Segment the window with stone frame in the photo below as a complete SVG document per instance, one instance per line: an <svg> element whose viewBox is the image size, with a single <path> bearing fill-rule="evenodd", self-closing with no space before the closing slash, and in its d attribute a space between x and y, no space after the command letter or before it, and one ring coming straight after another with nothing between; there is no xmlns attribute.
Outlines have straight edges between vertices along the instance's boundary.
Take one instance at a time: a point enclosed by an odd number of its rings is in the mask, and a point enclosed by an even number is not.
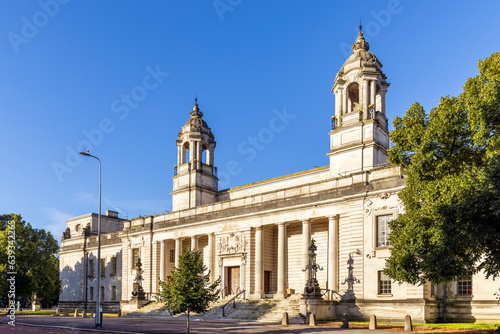
<svg viewBox="0 0 500 334"><path fill-rule="evenodd" d="M386 247L391 246L391 243L389 239L389 234L390 236L391 230L389 224L389 222L393 220L393 215L391 214L387 214L389 215L381 215L376 217L376 227L377 235L376 246L379 247Z"/></svg>
<svg viewBox="0 0 500 334"><path fill-rule="evenodd" d="M116 293L117 291L116 286L112 286L111 289L111 300L116 300Z"/></svg>
<svg viewBox="0 0 500 334"><path fill-rule="evenodd" d="M173 249L172 248L169 252L169 259L170 263L174 263L175 261L175 250Z"/></svg>
<svg viewBox="0 0 500 334"><path fill-rule="evenodd" d="M391 278L384 273L384 271L379 271L378 274L378 294L392 294L392 283Z"/></svg>
<svg viewBox="0 0 500 334"><path fill-rule="evenodd" d="M104 286L101 286L100 289L100 301L104 301Z"/></svg>
<svg viewBox="0 0 500 334"><path fill-rule="evenodd" d="M101 277L105 277L106 275L106 262L105 258L101 258L103 259L100 259L100 275Z"/></svg>
<svg viewBox="0 0 500 334"><path fill-rule="evenodd" d="M117 258L116 256L112 256L110 262L110 275L112 276L116 276L117 272Z"/></svg>
<svg viewBox="0 0 500 334"><path fill-rule="evenodd" d="M457 295L467 296L471 296L472 294L472 278L468 278L470 279L460 280L458 280L457 283Z"/></svg>
<svg viewBox="0 0 500 334"><path fill-rule="evenodd" d="M139 252L139 248L136 248L132 249L132 268L135 269L136 267L136 265L139 259L140 254Z"/></svg>
<svg viewBox="0 0 500 334"><path fill-rule="evenodd" d="M93 287L89 287L89 299L90 301L94 300L94 289Z"/></svg>
<svg viewBox="0 0 500 334"><path fill-rule="evenodd" d="M95 276L95 264L94 259L89 259L88 264L88 277L90 278L94 278Z"/></svg>

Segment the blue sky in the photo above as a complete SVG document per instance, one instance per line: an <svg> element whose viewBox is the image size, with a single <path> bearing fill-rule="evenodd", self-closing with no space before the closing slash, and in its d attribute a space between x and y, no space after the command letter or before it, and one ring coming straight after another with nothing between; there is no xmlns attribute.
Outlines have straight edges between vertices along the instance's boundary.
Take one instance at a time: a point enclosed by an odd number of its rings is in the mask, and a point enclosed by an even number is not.
<svg viewBox="0 0 500 334"><path fill-rule="evenodd" d="M459 94L466 78L477 74L477 62L500 50L500 28L498 21L500 2L388 0L380 1L259 1L255 0L155 1L4 0L0 2L0 110L2 129L0 133L0 213L19 213L35 227L49 229L59 241L68 217L98 211L98 166L95 160L74 155L90 145L90 151L102 160L103 210L113 209L130 218L170 210L173 168L176 163L175 137L187 119L197 92L199 105L216 139L215 163L221 176L221 189L296 172L328 164L330 118L334 112L333 81L356 37L360 16L372 51L382 63L390 85L387 95L387 115L390 121L418 101L428 110L437 105L441 96ZM250 148L249 137L258 137L277 113L291 115L284 127L260 144L256 154L242 154L238 147Z"/></svg>

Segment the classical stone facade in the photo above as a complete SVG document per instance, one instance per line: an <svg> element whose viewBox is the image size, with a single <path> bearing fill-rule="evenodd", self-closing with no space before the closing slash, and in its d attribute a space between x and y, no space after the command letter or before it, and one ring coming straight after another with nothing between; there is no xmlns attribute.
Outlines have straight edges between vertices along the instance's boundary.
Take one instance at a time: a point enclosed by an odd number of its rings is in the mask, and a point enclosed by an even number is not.
<svg viewBox="0 0 500 334"><path fill-rule="evenodd" d="M221 276L223 297L245 290L247 298L258 299L269 297L280 299L302 294L307 280L308 248L313 238L316 242L318 264L324 268L316 274L324 298L332 307L333 315L348 312L351 317L366 319L374 313L381 319L402 319L407 314L419 321L431 321L444 315L443 296L447 298L447 317L465 320L495 320L499 310L494 294L497 288L491 281L478 274L469 280L434 286L430 283L420 286L393 283L382 271L391 250L388 223L405 210L397 194L405 185L400 167L386 163L389 140L385 110L386 93L389 86L379 61L369 50L369 46L361 31L353 46L353 53L346 61L336 76L332 90L337 98L330 136L330 165L220 191L214 159L216 141L196 102L177 138L178 155L172 195L173 211L159 215L122 220L113 212L107 212L102 221L102 289L96 286L95 269L97 214L90 214L70 219L60 248L62 290L60 307L81 307L95 300L96 293L101 292L105 308L128 310L134 283L136 261L139 257L143 264L143 288L149 299L159 292L158 278L164 280L178 263L181 251L185 248L200 250L212 280Z"/></svg>

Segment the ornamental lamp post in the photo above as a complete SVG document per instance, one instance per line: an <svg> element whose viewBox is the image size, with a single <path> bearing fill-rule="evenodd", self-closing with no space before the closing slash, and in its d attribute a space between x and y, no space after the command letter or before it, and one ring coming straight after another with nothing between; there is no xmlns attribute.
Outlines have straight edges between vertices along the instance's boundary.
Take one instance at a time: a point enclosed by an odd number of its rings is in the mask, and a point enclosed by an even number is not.
<svg viewBox="0 0 500 334"><path fill-rule="evenodd" d="M90 154L88 149L86 152L79 152L79 154L97 159L99 163L99 195L98 218L98 239L97 262L97 291L95 319L95 327L102 327L100 305L100 269L101 265L100 262L101 242L100 238L101 234L101 162L99 158Z"/></svg>

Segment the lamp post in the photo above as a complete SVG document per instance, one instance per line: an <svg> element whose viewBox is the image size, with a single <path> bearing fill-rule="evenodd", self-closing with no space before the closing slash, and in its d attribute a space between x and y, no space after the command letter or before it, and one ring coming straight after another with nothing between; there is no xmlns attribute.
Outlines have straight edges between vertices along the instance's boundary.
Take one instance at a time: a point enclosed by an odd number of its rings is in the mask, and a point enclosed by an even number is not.
<svg viewBox="0 0 500 334"><path fill-rule="evenodd" d="M100 266L101 268L100 260L101 242L100 238L101 234L101 163L100 159L90 154L88 149L86 152L79 152L79 154L97 159L99 163L99 197L98 220L98 239L97 262L97 291L96 306L95 327L102 327L101 319L100 314L101 316L100 307Z"/></svg>

